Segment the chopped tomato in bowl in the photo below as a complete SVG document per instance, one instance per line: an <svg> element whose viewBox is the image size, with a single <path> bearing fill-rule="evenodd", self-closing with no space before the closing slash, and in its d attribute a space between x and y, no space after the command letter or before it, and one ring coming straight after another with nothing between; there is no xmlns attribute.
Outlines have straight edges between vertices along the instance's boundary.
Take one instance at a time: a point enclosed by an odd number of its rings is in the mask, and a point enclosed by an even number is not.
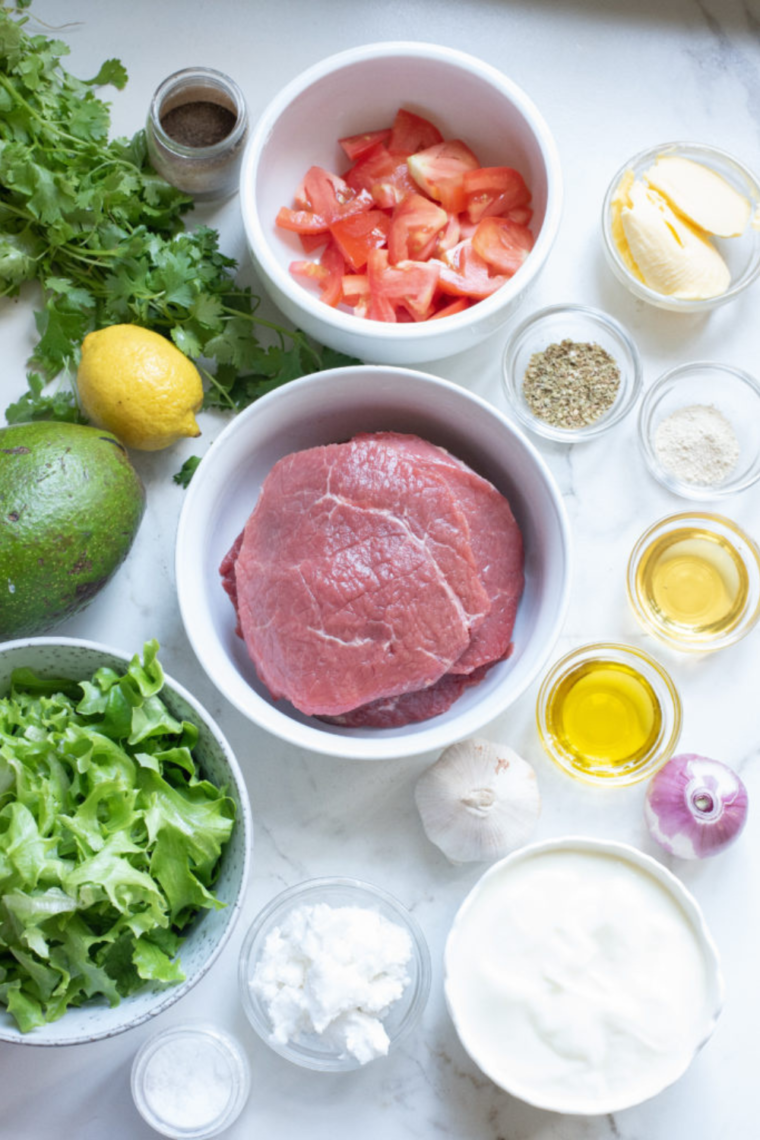
<svg viewBox="0 0 760 1140"><path fill-rule="evenodd" d="M337 140L351 165L342 175L315 165L309 168L296 190L292 206L281 206L275 224L300 235L306 253L322 249L318 258L293 260L289 271L308 288L317 288L321 300L332 306L344 306L359 317L391 323L437 319L464 311L472 304L492 295L519 271L533 248L531 192L520 172L510 166L484 166L463 139L445 139L435 124L402 106L390 124Z"/></svg>
<svg viewBox="0 0 760 1140"><path fill-rule="evenodd" d="M464 352L499 330L544 269L557 234L561 215L562 179L556 144L538 109L516 83L497 68L463 52L437 44L405 41L361 45L321 60L283 86L255 122L241 167L240 204L245 236L260 286L290 323L324 345L368 362L407 366ZM462 254L461 242L472 242L477 226L487 217L506 218L530 231L535 244L514 273L490 265L477 250ZM416 274L420 295L396 294L394 268L409 262L430 263L437 276L431 302L424 303L434 273ZM374 256L371 288L368 258L375 249L387 252L387 266ZM467 284L473 276L479 296L449 291ZM332 267L339 264L343 260L339 296ZM499 277L505 282L488 292Z"/></svg>

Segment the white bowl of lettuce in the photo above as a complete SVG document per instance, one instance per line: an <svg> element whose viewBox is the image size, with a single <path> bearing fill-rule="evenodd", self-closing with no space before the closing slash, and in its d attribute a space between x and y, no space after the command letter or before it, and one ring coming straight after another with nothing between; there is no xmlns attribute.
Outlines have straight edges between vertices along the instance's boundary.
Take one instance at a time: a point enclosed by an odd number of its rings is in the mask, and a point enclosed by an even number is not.
<svg viewBox="0 0 760 1140"><path fill-rule="evenodd" d="M155 641L134 658L101 644L65 638L34 638L0 645L0 1041L32 1045L73 1045L109 1037L139 1025L176 1002L208 971L230 936L240 911L249 869L252 827L245 785L233 753L216 724L188 691L163 674Z"/></svg>

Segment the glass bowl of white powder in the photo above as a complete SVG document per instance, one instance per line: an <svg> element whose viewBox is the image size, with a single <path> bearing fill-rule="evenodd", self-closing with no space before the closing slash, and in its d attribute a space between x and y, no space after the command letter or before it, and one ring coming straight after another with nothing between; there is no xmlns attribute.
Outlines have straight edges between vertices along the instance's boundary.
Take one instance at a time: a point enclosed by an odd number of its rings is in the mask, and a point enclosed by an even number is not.
<svg viewBox="0 0 760 1140"><path fill-rule="evenodd" d="M673 368L661 376L647 391L641 405L638 424L640 440L646 462L653 475L669 490L686 498L703 501L719 499L746 489L760 478L760 383L748 373L732 366L706 361L698 361Z"/></svg>
<svg viewBox="0 0 760 1140"><path fill-rule="evenodd" d="M325 1072L349 1071L384 1056L412 1031L420 1019L429 994L431 977L430 957L424 935L415 919L398 900L381 888L350 878L322 878L307 881L283 892L263 908L248 931L239 957L239 988L244 1009L254 1029L271 1048L290 1061L307 1068Z"/></svg>

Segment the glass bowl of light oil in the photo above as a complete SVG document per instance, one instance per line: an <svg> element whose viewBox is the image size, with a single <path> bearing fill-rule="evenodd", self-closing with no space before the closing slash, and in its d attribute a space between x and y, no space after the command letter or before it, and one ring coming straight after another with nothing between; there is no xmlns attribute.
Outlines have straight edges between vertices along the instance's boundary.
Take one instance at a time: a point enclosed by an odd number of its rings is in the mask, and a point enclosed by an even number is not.
<svg viewBox="0 0 760 1140"><path fill-rule="evenodd" d="M630 556L627 578L628 596L635 614L644 628L672 647L693 652L713 651L734 644L748 634L760 617L760 551L754 541L731 520L711 513L686 512L666 517L658 521L640 537Z"/></svg>
<svg viewBox="0 0 760 1140"><path fill-rule="evenodd" d="M643 650L613 643L594 643L575 649L555 664L542 682L537 701L537 722L542 743L552 759L568 773L588 782L609 786L629 785L649 777L667 761L675 749L681 731L682 711L680 697L668 673L658 662Z"/></svg>

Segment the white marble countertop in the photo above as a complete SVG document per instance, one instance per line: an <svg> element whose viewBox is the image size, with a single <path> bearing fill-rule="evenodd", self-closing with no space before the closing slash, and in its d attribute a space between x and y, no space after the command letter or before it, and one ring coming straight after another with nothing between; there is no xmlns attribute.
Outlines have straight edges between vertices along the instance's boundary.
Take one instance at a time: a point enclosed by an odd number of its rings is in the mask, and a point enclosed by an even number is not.
<svg viewBox="0 0 760 1140"><path fill-rule="evenodd" d="M712 1040L678 1084L646 1104L607 1118L563 1117L535 1110L501 1092L477 1071L458 1044L441 993L441 949L452 916L482 867L453 868L425 838L411 797L415 778L433 757L379 764L341 762L298 752L250 726L209 683L190 650L179 616L173 582L173 539L184 492L170 481L185 456L209 446L224 418L202 415L203 441L134 459L148 486L148 510L129 560L90 608L58 630L133 650L157 636L166 670L190 688L222 724L246 773L256 828L253 874L242 921L221 957L197 988L161 1017L123 1036L87 1046L50 1050L0 1046L0 1135L11 1140L147 1140L153 1134L131 1104L130 1063L140 1044L158 1029L195 1017L212 1019L236 1033L252 1061L252 1097L228 1137L270 1136L282 1140L377 1140L450 1137L456 1140L753 1140L759 1133L756 1114L760 841L755 811L739 843L716 859L695 865L663 859L698 897L721 953L727 982L726 1006ZM715 359L760 373L760 285L709 316L679 317L636 302L612 277L602 259L599 211L607 182L624 159L646 146L678 138L717 143L755 169L760 167L760 0L573 0L388 0L383 5L344 0L132 0L131 4L36 0L32 11L68 41L71 71L90 76L104 58L119 55L131 74L126 92L112 94L114 131L128 135L141 125L153 90L168 73L191 64L217 66L241 83L253 118L287 80L332 51L382 39L432 40L468 51L503 69L534 98L556 136L567 186L560 236L528 307L569 300L603 307L626 324L640 345L648 385L667 367L691 359ZM434 965L432 994L419 1030L395 1054L358 1072L331 1076L301 1070L272 1053L247 1024L236 995L237 956L247 925L262 905L287 885L321 874L347 874L378 883L411 907L429 939ZM554 656L588 640L620 640L651 649L671 668L685 703L682 748L720 757L740 770L753 798L760 804L759 629L734 648L698 661L661 650L639 630L626 602L624 576L628 552L640 532L654 520L685 505L650 479L638 448L632 417L606 437L575 449L538 442L566 499L575 541L575 566L568 617ZM568 780L544 756L534 726L535 684L487 733L508 742L535 765L545 804L536 839L575 833L627 841L660 858L642 823L643 786L602 792ZM0 302L3 406L22 392L24 361L34 337L31 292L17 303ZM433 363L428 370L468 386L505 409L498 376L506 329L474 353ZM239 258L251 282L235 200L195 215L220 229L223 250ZM759 485L721 504L721 510L760 539Z"/></svg>

